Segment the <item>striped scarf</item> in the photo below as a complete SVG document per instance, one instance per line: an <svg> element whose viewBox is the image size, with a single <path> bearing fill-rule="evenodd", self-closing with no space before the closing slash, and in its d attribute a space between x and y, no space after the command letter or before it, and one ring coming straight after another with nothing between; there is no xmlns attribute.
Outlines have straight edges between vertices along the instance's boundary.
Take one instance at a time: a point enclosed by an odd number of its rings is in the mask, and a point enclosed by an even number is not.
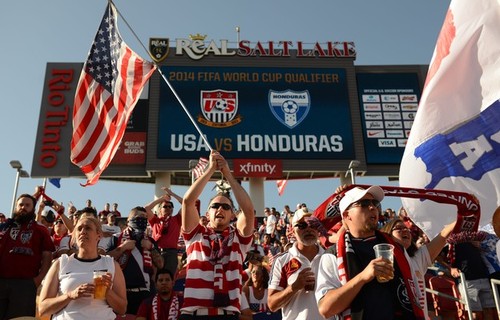
<svg viewBox="0 0 500 320"><path fill-rule="evenodd" d="M214 296L213 307L226 307L230 305L230 299L227 290L228 282L225 273L227 261L231 251L231 247L235 236L235 228L231 226L220 232L215 232L212 228L207 228L209 231L209 238L211 250L210 257L210 261L214 267Z"/></svg>
<svg viewBox="0 0 500 320"><path fill-rule="evenodd" d="M170 301L170 304L168 316L167 320L177 320L179 315L179 300L177 296L178 295L174 295ZM160 319L161 315L161 297L157 293L153 298L152 302L151 315L151 319L157 320Z"/></svg>
<svg viewBox="0 0 500 320"><path fill-rule="evenodd" d="M137 234L130 228L126 228L120 235L118 239L118 243L121 244L127 240L136 240L136 247L139 251L143 259L143 270L145 273L152 274L153 270L151 251L141 247L141 240L148 240L148 237L145 232L141 235ZM125 268L132 254L132 250L126 250L117 260L118 264L119 263L122 270Z"/></svg>
<svg viewBox="0 0 500 320"><path fill-rule="evenodd" d="M394 258L401 272L406 288L407 293L412 305L415 316L417 320L425 319L424 312L420 305L415 292L415 285L412 280L412 276L410 266L404 254L403 248L395 243L389 236L376 230L376 236L386 242L394 245ZM340 280L343 286L356 274L352 274L354 259L348 257L355 254L349 235L349 233L342 229L337 244L337 258L339 262L338 271ZM342 319L347 320L351 320L351 309L349 308L342 312Z"/></svg>

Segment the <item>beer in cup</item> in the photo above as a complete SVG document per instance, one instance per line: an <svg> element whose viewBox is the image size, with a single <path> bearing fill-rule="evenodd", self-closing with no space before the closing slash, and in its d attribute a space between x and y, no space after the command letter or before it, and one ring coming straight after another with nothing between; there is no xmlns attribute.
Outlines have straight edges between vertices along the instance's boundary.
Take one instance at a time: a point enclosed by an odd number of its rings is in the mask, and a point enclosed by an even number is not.
<svg viewBox="0 0 500 320"><path fill-rule="evenodd" d="M381 257L388 260L393 264L393 260L394 260L393 254L394 246L390 244L384 243L380 244L378 244L373 247L375 252L375 256L376 258ZM383 283L393 279L393 276L389 277L382 276L378 276L376 277L378 282Z"/></svg>
<svg viewBox="0 0 500 320"><path fill-rule="evenodd" d="M94 299L97 299L104 300L106 295L107 288L104 282L103 276L107 274L107 272L103 271L94 271L93 273L93 277L95 289L94 294Z"/></svg>

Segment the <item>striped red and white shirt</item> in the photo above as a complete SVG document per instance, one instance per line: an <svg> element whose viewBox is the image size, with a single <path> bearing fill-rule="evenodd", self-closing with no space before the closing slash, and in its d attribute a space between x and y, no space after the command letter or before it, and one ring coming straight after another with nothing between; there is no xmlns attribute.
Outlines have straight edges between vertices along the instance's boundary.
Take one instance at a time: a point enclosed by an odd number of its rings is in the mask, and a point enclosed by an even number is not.
<svg viewBox="0 0 500 320"><path fill-rule="evenodd" d="M228 234L229 240L227 244L227 253L220 259L220 263L214 263L210 261L215 233L212 229L199 225L189 233L182 233L186 243L187 259L187 270L184 294L184 301L182 311L191 313L198 309L203 308L211 309L215 311L214 302L215 289L218 284L217 275L217 270L221 270L224 275L224 286L223 291L229 295L230 302L228 306L221 308L228 311L239 312L240 308L241 291L242 285L241 275L243 262L252 245L253 235L245 236L241 235L235 227L230 227Z"/></svg>

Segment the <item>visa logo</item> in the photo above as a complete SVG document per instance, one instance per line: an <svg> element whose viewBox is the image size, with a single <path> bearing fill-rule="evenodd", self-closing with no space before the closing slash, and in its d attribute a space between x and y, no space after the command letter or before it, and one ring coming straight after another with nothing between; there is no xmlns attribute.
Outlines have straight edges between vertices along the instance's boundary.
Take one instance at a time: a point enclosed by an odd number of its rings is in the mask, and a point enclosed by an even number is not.
<svg viewBox="0 0 500 320"><path fill-rule="evenodd" d="M381 147L396 147L396 143L395 139L379 139L378 142L378 146Z"/></svg>

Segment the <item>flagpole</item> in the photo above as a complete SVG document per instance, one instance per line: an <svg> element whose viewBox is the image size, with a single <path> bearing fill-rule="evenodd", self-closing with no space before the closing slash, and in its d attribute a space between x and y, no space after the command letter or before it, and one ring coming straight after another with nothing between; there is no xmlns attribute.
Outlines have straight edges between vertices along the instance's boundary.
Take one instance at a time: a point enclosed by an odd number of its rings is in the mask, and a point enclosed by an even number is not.
<svg viewBox="0 0 500 320"><path fill-rule="evenodd" d="M205 136L189 112L181 99L178 95L176 91L168 80L162 72L160 68L156 63L153 58L149 50L145 46L132 28L115 5L112 0L107 0L112 4L116 10L118 14L123 20L134 36L153 61L152 62L156 67L156 69L159 73L172 92L192 123L204 142L211 151L213 150L210 144Z"/></svg>
<svg viewBox="0 0 500 320"><path fill-rule="evenodd" d="M181 99L171 84L162 72L158 65L154 62L152 62L156 65L156 69L159 73L174 95L184 110L190 120L196 129L207 146L210 150L211 151L213 150L210 144L205 136L193 118L189 112ZM151 57L151 55L148 50L148 53Z"/></svg>

